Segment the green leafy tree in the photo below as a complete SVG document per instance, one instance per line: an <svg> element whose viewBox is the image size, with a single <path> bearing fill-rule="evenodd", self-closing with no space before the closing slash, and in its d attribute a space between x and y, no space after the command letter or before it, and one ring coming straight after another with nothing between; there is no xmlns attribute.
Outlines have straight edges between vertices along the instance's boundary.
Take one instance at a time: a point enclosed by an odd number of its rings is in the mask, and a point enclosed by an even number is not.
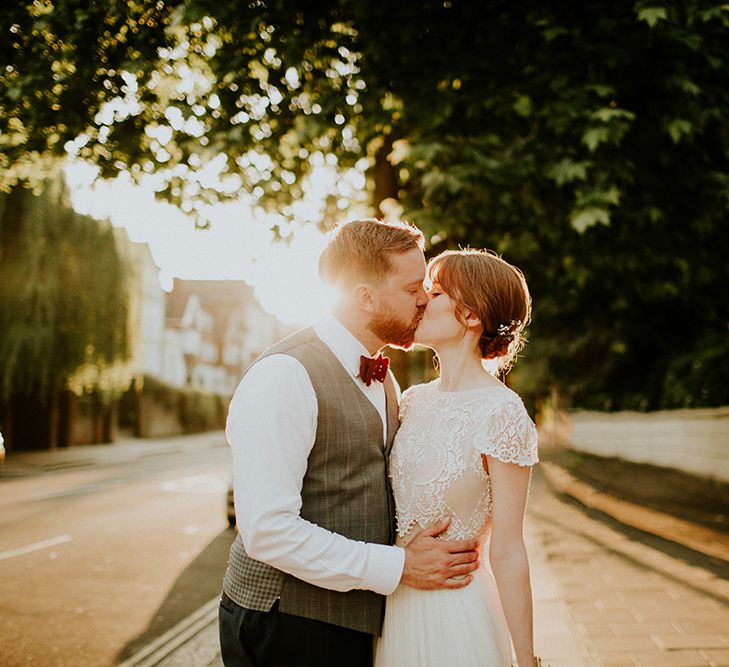
<svg viewBox="0 0 729 667"><path fill-rule="evenodd" d="M129 302L127 290L127 266L110 225L74 213L61 180L53 180L38 194L17 186L7 195L0 195L0 361L0 402L8 406L15 398L37 401L36 419L56 419L60 394L69 389L78 393L93 393L102 399L124 391L132 378L125 363L129 355Z"/></svg>
<svg viewBox="0 0 729 667"><path fill-rule="evenodd" d="M111 156L101 131L103 118L97 116L103 104L123 94L132 74L146 80L158 62L157 50L167 43L166 33L172 9L164 3L111 0L107 2L39 1L4 3L0 13L0 63L0 185L6 190L19 179L43 179L57 168L49 158L65 155L64 144L91 129L96 140L91 155L102 160Z"/></svg>
<svg viewBox="0 0 729 667"><path fill-rule="evenodd" d="M727 241L723 231L729 203L729 11L725 5L707 2L519 4L429 0L417 4L352 1L217 3L201 0L173 3L101 3L88 10L68 0L2 9L14 37L2 47L10 68L0 73L0 118L8 182L25 175L33 154L60 155L64 148L98 164L106 177L124 170L139 178L154 172L162 195L204 220L205 204L245 193L280 212L302 195L312 168L323 161L342 171L355 167L367 171L367 192L334 192L324 226L345 215L347 200L368 199L379 212L400 211L425 229L433 252L462 244L492 247L525 270L536 302L531 344L513 379L535 397L553 383L579 405L604 408L650 408L729 403L729 390L721 378L728 372Z"/></svg>

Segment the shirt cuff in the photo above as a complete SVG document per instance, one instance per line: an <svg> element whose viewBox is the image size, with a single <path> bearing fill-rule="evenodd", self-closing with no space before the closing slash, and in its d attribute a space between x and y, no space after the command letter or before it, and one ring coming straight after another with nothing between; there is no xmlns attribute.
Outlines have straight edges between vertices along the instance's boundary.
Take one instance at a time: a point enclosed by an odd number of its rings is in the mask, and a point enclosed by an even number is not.
<svg viewBox="0 0 729 667"><path fill-rule="evenodd" d="M370 590L382 595L389 595L395 591L401 579L405 561L405 550L400 547L370 543L366 544L368 550L366 572L360 588Z"/></svg>

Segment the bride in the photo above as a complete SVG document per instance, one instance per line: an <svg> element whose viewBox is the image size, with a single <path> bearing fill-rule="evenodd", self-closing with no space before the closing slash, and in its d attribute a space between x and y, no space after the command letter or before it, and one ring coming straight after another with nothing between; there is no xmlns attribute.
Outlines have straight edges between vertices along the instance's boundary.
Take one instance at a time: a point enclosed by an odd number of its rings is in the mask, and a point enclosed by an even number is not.
<svg viewBox="0 0 729 667"><path fill-rule="evenodd" d="M523 539L523 520L532 466L538 461L536 430L519 396L486 370L483 360L490 360L505 373L524 343L523 332L531 313L531 299L521 271L488 251L463 250L443 252L428 264L429 303L415 336L415 342L433 349L439 359L440 379L410 388L403 395L400 408L401 425L391 453L390 470L398 522L397 545L404 545L420 529L447 515L451 519L443 539L478 537L489 546L471 583L463 588L425 591L402 585L388 598L382 636L375 644L375 667L507 667L512 664L512 648L519 667L534 665L532 602L528 559Z"/></svg>

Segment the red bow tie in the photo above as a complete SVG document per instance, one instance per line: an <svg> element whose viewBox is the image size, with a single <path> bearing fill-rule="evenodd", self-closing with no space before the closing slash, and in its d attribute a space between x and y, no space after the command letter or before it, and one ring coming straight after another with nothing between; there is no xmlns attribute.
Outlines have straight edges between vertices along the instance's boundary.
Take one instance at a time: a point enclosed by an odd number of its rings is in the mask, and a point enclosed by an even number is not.
<svg viewBox="0 0 729 667"><path fill-rule="evenodd" d="M360 358L360 371L359 376L368 387L374 379L384 383L389 366L390 360L388 357L383 357L381 353L377 358L372 358L362 355Z"/></svg>

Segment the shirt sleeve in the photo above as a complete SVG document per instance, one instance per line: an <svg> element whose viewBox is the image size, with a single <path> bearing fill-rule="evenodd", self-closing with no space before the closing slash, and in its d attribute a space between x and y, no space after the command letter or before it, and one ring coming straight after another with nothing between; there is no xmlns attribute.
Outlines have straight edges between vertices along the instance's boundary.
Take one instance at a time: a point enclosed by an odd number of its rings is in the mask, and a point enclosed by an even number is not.
<svg viewBox="0 0 729 667"><path fill-rule="evenodd" d="M481 453L495 458L503 462L517 464L521 466L532 466L538 462L537 432L534 424L520 400L516 399L504 401L496 409L488 411L484 416L483 427L476 436L476 447Z"/></svg>
<svg viewBox="0 0 729 667"><path fill-rule="evenodd" d="M252 557L316 586L339 591L365 589L386 595L392 593L399 583L404 565L404 550L394 546L366 543L349 539L301 518L301 491L309 454L315 442L318 411L316 396L307 372L299 361L288 355L271 355L254 364L241 381L231 402L226 427L226 436L232 451L236 520L246 551Z"/></svg>

